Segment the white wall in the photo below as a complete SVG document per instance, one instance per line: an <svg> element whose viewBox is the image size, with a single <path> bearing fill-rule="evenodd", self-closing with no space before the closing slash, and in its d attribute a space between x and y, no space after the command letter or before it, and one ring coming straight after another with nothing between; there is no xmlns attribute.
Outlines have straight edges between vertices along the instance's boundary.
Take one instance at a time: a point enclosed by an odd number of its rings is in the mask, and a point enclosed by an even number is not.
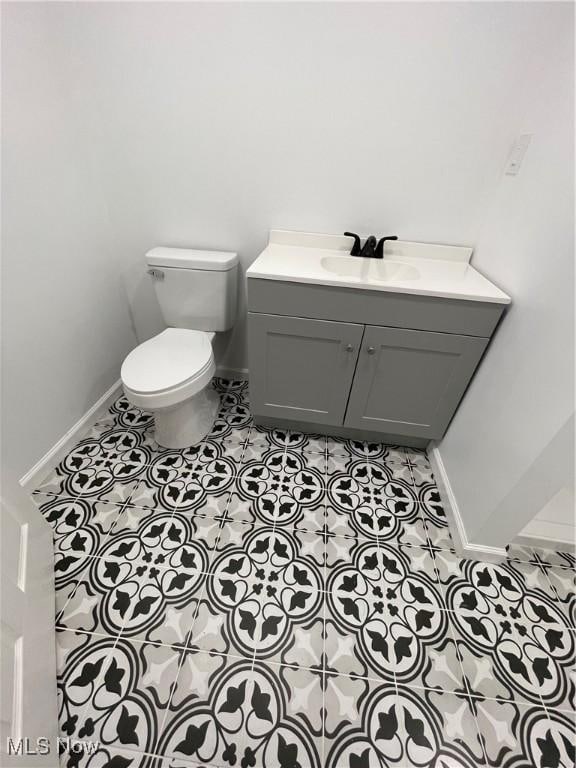
<svg viewBox="0 0 576 768"><path fill-rule="evenodd" d="M83 111L90 115L108 198L138 336L142 340L163 327L142 264L142 253L155 243L239 250L245 268L264 246L271 226L338 233L348 229L440 242L474 244L506 158L515 125L516 92L533 61L545 60L562 14L548 4L433 3L329 4L73 3L51 8L49 34L65 42L71 76ZM241 314L233 341L220 360L237 367L245 366L244 322Z"/></svg>
<svg viewBox="0 0 576 768"><path fill-rule="evenodd" d="M246 267L262 249L271 226L337 233L349 229L438 242L476 244L498 186L510 143L520 128L518 106L532 86L532 74L545 65L570 27L568 6L550 3L465 3L117 3L16 4L7 8L8 106L11 100L13 134L7 149L11 205L6 219L11 240L7 277L12 291L18 291L20 270L40 269L32 290L39 303L26 327L14 330L11 355L16 362L21 336L30 346L30 362L14 377L7 396L22 391L39 403L27 422L23 407L9 419L15 434L22 417L26 434L38 442L18 451L23 470L117 374L122 354L133 343L121 286L126 290L132 321L140 341L163 327L143 266L143 251L156 244L235 249ZM511 260L505 243L491 255L491 242L483 241L481 267L517 298L536 257L519 246ZM240 368L246 364L243 314L219 362ZM525 224L550 236L560 222L546 214ZM535 295L535 313L562 312L548 303L549 295L526 292L527 302ZM457 479L465 471L453 460L455 437L445 455ZM19 319L16 295L7 309L13 328ZM47 283L58 298L46 309ZM45 369L42 385L33 378L39 367ZM496 400L502 396L496 385L488 388ZM53 409L38 426L49 401ZM556 243L547 263L558 257ZM44 325L40 338L28 341ZM57 273L49 267L59 257Z"/></svg>
<svg viewBox="0 0 576 768"><path fill-rule="evenodd" d="M551 499L521 531L519 535L545 541L553 546L567 542L576 543L576 522L575 517L576 502L574 494L574 487L563 486Z"/></svg>
<svg viewBox="0 0 576 768"><path fill-rule="evenodd" d="M527 523L562 486L569 485L569 465L574 463L572 427L569 442L556 441L574 410L574 121L573 6L550 6L555 23L553 43L527 67L517 118L512 126L515 134L533 133L533 139L518 177L502 176L477 242L474 262L513 297L513 307L502 324L463 403L439 448L469 538L473 543L503 546ZM550 459L555 466L565 467L542 499L530 483L531 469ZM516 518L503 525L503 518L513 512Z"/></svg>
<svg viewBox="0 0 576 768"><path fill-rule="evenodd" d="M118 378L120 362L135 340L120 272L121 256L115 249L99 169L86 116L78 108L70 91L68 61L62 54L66 42L56 37L44 21L51 11L49 4L33 7L3 4L2 70L3 74L3 120L2 409L2 466L6 476L22 477Z"/></svg>

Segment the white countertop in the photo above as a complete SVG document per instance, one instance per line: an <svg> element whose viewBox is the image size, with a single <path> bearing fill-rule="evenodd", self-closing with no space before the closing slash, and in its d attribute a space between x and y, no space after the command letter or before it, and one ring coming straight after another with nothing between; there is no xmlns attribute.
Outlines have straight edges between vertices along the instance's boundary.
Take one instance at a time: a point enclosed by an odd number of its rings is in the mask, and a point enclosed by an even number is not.
<svg viewBox="0 0 576 768"><path fill-rule="evenodd" d="M246 275L250 278L339 286L363 290L380 291L506 304L512 302L509 297L469 264L472 248L400 241L386 241L383 259L368 259L348 256L353 238L336 235L322 235L274 230L270 234L269 244L248 269Z"/></svg>

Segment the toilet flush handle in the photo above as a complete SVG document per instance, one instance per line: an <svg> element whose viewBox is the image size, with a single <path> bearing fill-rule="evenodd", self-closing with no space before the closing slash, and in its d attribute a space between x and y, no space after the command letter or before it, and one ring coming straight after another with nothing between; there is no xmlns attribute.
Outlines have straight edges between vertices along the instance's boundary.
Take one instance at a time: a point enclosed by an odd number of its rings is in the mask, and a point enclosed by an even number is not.
<svg viewBox="0 0 576 768"><path fill-rule="evenodd" d="M155 279L160 280L164 280L165 275L164 271L155 268L147 269L147 273L150 275Z"/></svg>

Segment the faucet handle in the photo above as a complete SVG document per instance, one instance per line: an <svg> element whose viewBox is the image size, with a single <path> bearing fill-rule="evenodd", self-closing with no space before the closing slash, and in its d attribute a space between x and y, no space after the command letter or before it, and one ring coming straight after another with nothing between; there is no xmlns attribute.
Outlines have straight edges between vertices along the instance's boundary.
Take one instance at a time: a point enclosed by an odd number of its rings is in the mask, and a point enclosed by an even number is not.
<svg viewBox="0 0 576 768"><path fill-rule="evenodd" d="M350 237L354 238L354 243L350 251L350 256L356 256L360 252L361 246L361 240L358 234L350 232L343 232L344 236Z"/></svg>
<svg viewBox="0 0 576 768"><path fill-rule="evenodd" d="M385 241L392 240L398 240L398 236L388 236L380 238L377 244L375 252L375 258L383 258L383 253L384 245Z"/></svg>

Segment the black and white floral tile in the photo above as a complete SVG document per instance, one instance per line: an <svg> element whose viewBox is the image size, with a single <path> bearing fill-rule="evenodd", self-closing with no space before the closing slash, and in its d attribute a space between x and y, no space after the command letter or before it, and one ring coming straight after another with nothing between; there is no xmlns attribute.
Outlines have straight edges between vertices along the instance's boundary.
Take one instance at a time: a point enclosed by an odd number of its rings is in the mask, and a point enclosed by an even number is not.
<svg viewBox="0 0 576 768"><path fill-rule="evenodd" d="M463 559L456 556L430 466L424 452L260 428L252 422L246 382L214 380L222 405L212 432L202 444L183 451L164 450L154 442L152 417L120 398L35 492L35 499L55 534L60 725L61 735L100 744L94 753L62 752L61 765L97 768L259 767L266 768L459 768L480 766L568 768L575 760L576 560L572 554L515 547L501 566Z"/></svg>

